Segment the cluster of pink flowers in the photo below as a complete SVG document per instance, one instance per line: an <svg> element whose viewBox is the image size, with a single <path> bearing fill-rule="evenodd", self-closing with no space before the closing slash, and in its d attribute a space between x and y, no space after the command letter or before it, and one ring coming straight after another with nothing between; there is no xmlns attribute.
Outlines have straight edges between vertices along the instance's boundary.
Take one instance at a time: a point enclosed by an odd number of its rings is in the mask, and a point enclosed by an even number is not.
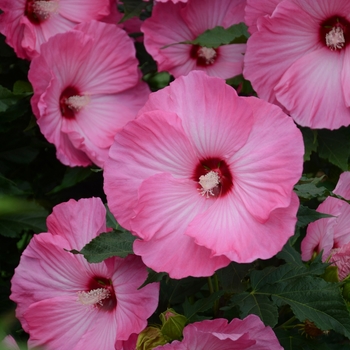
<svg viewBox="0 0 350 350"><path fill-rule="evenodd" d="M314 254L318 254L322 252L322 261L328 261L338 268L338 280L343 280L350 275L350 204L344 200L350 200L350 172L343 172L340 177L338 183L333 192L335 194L343 198L328 197L318 206L317 211L323 213L331 215L331 217L320 219L308 225L306 237L303 240L301 245L302 259L307 261L314 257Z"/></svg>
<svg viewBox="0 0 350 350"><path fill-rule="evenodd" d="M345 62L349 57L350 4L343 1L281 0L159 0L153 4L152 15L141 24L146 49L156 62L160 71L168 71L176 79L168 87L153 93L141 77L133 41L117 23L122 16L117 10L116 1L40 0L0 0L0 31L19 57L30 60L29 80L33 86L32 109L42 133L56 148L58 160L69 167L95 164L104 170L104 187L109 207L120 225L137 237L133 246L134 254L123 259L115 257L98 264L89 264L82 256L74 255L66 250L81 249L92 239L106 230L104 206L98 198L71 200L56 206L47 220L48 232L35 235L24 252L12 281L11 299L17 303L16 315L29 335L29 347L44 346L49 349L132 349L136 339L157 307L159 285L154 283L137 290L147 277L146 266L158 272L166 272L174 279L209 276L232 261L243 263L274 257L294 233L299 202L293 188L302 174L304 146L301 133L294 122L304 126L333 129L350 124L348 80ZM244 320L218 319L185 326L183 339L156 349L281 349L272 330L264 326L258 317L251 315ZM347 228L350 205L341 199L327 198L317 210L337 216L310 224L302 248L302 259L307 260L323 249L323 256L338 266L340 280L350 274L350 234ZM247 43L231 43L214 48L189 43L207 30L220 26L226 29L245 21L251 34ZM242 74L249 79L260 98L239 96L224 80ZM346 186L341 178L335 193L350 200Z"/></svg>

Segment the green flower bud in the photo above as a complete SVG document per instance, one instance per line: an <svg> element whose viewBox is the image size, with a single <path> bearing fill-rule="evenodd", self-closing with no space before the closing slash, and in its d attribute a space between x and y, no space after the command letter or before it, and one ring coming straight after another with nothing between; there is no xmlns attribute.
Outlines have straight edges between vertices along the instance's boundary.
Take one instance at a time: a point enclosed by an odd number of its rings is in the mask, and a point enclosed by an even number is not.
<svg viewBox="0 0 350 350"><path fill-rule="evenodd" d="M182 335L183 329L187 322L187 318L184 316L175 312L174 310L170 309L167 310L160 315L160 319L162 323L161 331L163 335L171 340L178 340L182 338Z"/></svg>
<svg viewBox="0 0 350 350"><path fill-rule="evenodd" d="M135 350L148 350L153 349L158 346L168 343L167 339L164 337L160 329L155 327L148 327L142 331L139 335L137 341Z"/></svg>

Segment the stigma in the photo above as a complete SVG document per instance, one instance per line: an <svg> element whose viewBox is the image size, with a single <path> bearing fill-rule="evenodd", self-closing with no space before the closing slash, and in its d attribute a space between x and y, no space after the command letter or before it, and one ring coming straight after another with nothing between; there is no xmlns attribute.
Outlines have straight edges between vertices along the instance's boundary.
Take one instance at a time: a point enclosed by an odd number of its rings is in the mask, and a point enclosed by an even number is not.
<svg viewBox="0 0 350 350"><path fill-rule="evenodd" d="M203 188L199 189L200 193L202 196L206 196L206 198L209 198L209 196L213 196L215 195L213 191L220 183L220 179L218 173L214 171L211 171L206 174L199 177L199 183L202 187Z"/></svg>
<svg viewBox="0 0 350 350"><path fill-rule="evenodd" d="M52 14L57 12L58 10L58 1L35 1L33 4L33 11L36 16L41 20L45 20L49 18Z"/></svg>
<svg viewBox="0 0 350 350"><path fill-rule="evenodd" d="M326 45L333 51L339 49L339 50L343 48L345 43L345 39L343 30L341 28L337 26L338 27L333 27L332 30L327 33L325 38L326 40Z"/></svg>
<svg viewBox="0 0 350 350"><path fill-rule="evenodd" d="M111 295L110 291L108 289L104 288L97 288L99 289L94 289L89 291L89 292L82 291L78 292L78 300L81 304L85 305L89 305L93 306L98 305L103 306L103 301L104 299L108 299Z"/></svg>
<svg viewBox="0 0 350 350"><path fill-rule="evenodd" d="M66 98L65 103L67 106L69 108L75 112L77 112L82 108L87 105L90 101L90 97L85 95L81 96L77 95L73 95L75 96L71 96L68 98Z"/></svg>

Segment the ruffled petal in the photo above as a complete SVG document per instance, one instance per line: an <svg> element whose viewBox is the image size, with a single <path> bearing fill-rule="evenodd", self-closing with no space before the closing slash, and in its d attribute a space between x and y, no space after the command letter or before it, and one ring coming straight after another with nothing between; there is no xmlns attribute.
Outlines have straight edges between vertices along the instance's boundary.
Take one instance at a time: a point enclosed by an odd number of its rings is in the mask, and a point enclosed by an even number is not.
<svg viewBox="0 0 350 350"><path fill-rule="evenodd" d="M161 111L154 111L145 114L126 125L124 129L117 134L114 143L111 147L108 159L105 164L104 179L104 187L110 209L120 224L126 228L130 227L129 221L133 215L133 209L137 203L138 197L138 189L144 179L158 173L168 172L177 177L189 178L197 162L192 146L184 133L180 119L173 113Z"/></svg>
<svg viewBox="0 0 350 350"><path fill-rule="evenodd" d="M341 82L341 74L344 56L342 52L334 52L325 47L318 50L306 54L289 67L278 83L275 88L275 93L278 101L289 110L291 115L296 122L301 125L313 128L319 128L336 129L350 124L350 111L345 104Z"/></svg>
<svg viewBox="0 0 350 350"><path fill-rule="evenodd" d="M196 216L189 226L185 234L195 239L196 243L212 250L215 256L223 255L227 257L231 260L240 263L246 263L251 262L257 259L269 259L282 249L288 238L294 234L296 220L296 214L299 204L297 196L292 192L290 207L284 208L278 208L271 212L268 220L263 223L258 222L254 217L250 215L239 198L233 194L230 194L218 199L207 211Z"/></svg>
<svg viewBox="0 0 350 350"><path fill-rule="evenodd" d="M333 193L342 197L346 199L346 200L350 200L350 173L348 170L347 172L343 172L340 176L337 184L334 190L333 189Z"/></svg>

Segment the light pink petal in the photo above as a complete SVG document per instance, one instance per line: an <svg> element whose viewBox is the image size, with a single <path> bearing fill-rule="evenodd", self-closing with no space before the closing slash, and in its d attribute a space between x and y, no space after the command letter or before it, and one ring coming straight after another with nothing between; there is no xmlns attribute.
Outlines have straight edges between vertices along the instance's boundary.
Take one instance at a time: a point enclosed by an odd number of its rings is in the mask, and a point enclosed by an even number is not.
<svg viewBox="0 0 350 350"><path fill-rule="evenodd" d="M350 273L350 243L343 245L342 247L338 249L334 249L330 261L331 262L338 267L338 275L340 280L342 280L346 278Z"/></svg>
<svg viewBox="0 0 350 350"><path fill-rule="evenodd" d="M14 338L10 335L8 335L0 342L0 346L1 345L5 347L5 349L11 350L9 349L16 350L20 350L20 349L17 344L17 343Z"/></svg>
<svg viewBox="0 0 350 350"><path fill-rule="evenodd" d="M140 289L138 289L146 279L148 274L146 267L138 256L130 255L124 259L115 258L114 272L111 278L117 298L116 318L117 322L116 333L116 339L121 340L127 340L132 333L140 333L147 325L147 319L151 316L158 306L159 292L159 283L151 283Z"/></svg>
<svg viewBox="0 0 350 350"><path fill-rule="evenodd" d="M226 255L230 260L242 263L251 262L259 258L264 259L270 258L282 249L288 238L294 234L296 220L296 214L299 204L297 197L293 193L291 199L291 203L289 207L276 209L272 211L267 221L262 224L249 214L238 197L232 194L220 198L205 212L196 216L187 229L186 234L194 238L196 243L204 246L212 250L214 255Z"/></svg>
<svg viewBox="0 0 350 350"><path fill-rule="evenodd" d="M163 89L156 93L152 94L140 113L150 110L158 109L175 112L182 120L184 129L189 138L196 149L198 156L202 158L213 157L218 157L228 159L245 144L252 127L253 121L252 111L249 105L244 101L238 97L236 91L231 87L225 84L223 80L218 78L208 77L204 72L194 71L187 76L176 79L170 86Z"/></svg>
<svg viewBox="0 0 350 350"><path fill-rule="evenodd" d="M333 193L342 197L346 199L346 200L350 200L350 172L348 171L341 173L338 182L334 190L333 189Z"/></svg>
<svg viewBox="0 0 350 350"><path fill-rule="evenodd" d="M268 218L271 211L275 209L289 206L290 194L302 173L304 148L302 136L290 117L286 116L279 108L254 97L244 98L250 105L254 114L254 126L245 145L231 157L229 165L233 175L233 190L243 203L251 215L262 222Z"/></svg>
<svg viewBox="0 0 350 350"><path fill-rule="evenodd" d="M275 102L274 88L277 84L286 70L297 60L301 57L317 48L323 47L323 44L319 42L319 22L314 19L293 3L289 1L284 1L279 4L271 17L261 17L259 23L259 31L254 33L248 40L247 44L247 48L244 60L244 67L243 71L244 77L252 82L253 87L257 92L259 97L271 102Z"/></svg>
<svg viewBox="0 0 350 350"><path fill-rule="evenodd" d="M138 61L135 56L135 49L132 39L128 37L125 31L115 25L94 21L80 24L74 28L80 30L87 35L92 37L95 42L89 53L84 59L84 63L76 72L80 77L84 92L88 94L102 94L117 93L135 86L139 81ZM69 57L70 53L69 50L66 55Z"/></svg>
<svg viewBox="0 0 350 350"><path fill-rule="evenodd" d="M342 201L342 205L340 209L340 212L336 219L336 223L334 226L334 233L333 231L334 237L334 248L338 248L350 242L350 204L344 201Z"/></svg>
<svg viewBox="0 0 350 350"><path fill-rule="evenodd" d="M110 209L120 224L126 228L130 227L129 221L133 215L133 209L137 203L138 197L138 188L145 179L157 173L169 172L178 177L189 177L197 161L191 145L184 133L180 119L175 114L161 111L155 111L146 114L127 124L124 129L117 134L114 143L111 147L108 159L105 164L104 173L104 187Z"/></svg>
<svg viewBox="0 0 350 350"><path fill-rule="evenodd" d="M343 94L346 107L350 108L350 95L349 91L350 87L349 85L350 77L350 69L349 69L347 64L344 64L342 68L341 75L341 86ZM346 63L349 62L350 58L350 48L346 47L344 51L344 61L342 62Z"/></svg>
<svg viewBox="0 0 350 350"><path fill-rule="evenodd" d="M72 296L70 297L56 297L48 299L32 304L26 312L25 317L30 329L30 338L28 343L30 347L43 346L48 350L65 349L76 349L75 346L86 332L97 323L105 321L105 314L90 306L80 304L77 300L77 297ZM107 328L110 326L108 322L103 325Z"/></svg>
<svg viewBox="0 0 350 350"><path fill-rule="evenodd" d="M334 229L338 218L342 211L342 207L347 203L339 199L331 197L327 197L325 201L318 206L317 210L318 212L336 216L329 218L322 218L309 224L307 229L307 233L301 244L301 256L304 261L310 260L314 252L319 253L323 250L323 262L327 259L331 250L334 246Z"/></svg>
<svg viewBox="0 0 350 350"><path fill-rule="evenodd" d="M245 8L245 22L249 28L249 33L252 34L257 31L257 22L260 17L272 14L276 7L282 0L246 0L247 4Z"/></svg>
<svg viewBox="0 0 350 350"><path fill-rule="evenodd" d="M105 220L106 210L100 198L94 198L84 199L84 198L77 201L72 199L67 202L58 205L54 207L52 214L48 216L47 221L48 230L51 234L63 236L68 241L70 246L67 248L80 250L90 241L101 233L106 231L106 225Z"/></svg>
<svg viewBox="0 0 350 350"><path fill-rule="evenodd" d="M215 200L203 198L197 190L196 184L192 180L176 179L168 174L160 174L151 177L142 184L139 190L140 199L135 210L136 215L132 220L132 231L145 240L136 240L134 244L134 252L142 257L145 264L158 272L165 271L173 278L181 278L189 276L207 276L212 274L215 270L228 264L229 260L224 257L212 257L212 252L208 249L196 245L192 239L184 234L188 224L195 216L213 204Z"/></svg>
<svg viewBox="0 0 350 350"><path fill-rule="evenodd" d="M319 128L336 129L342 126L346 126L350 124L350 111L345 104L341 84L341 74L344 56L342 52L334 52L325 47L304 55L289 67L278 83L275 88L275 93L278 101L289 110L291 115L296 122L301 125L313 128ZM308 87L307 91L304 88L306 83Z"/></svg>
<svg viewBox="0 0 350 350"><path fill-rule="evenodd" d="M197 36L209 29L215 28L217 26L222 26L229 27L234 24L237 24L244 21L244 8L245 0L221 0L218 2L214 2L210 0L191 0L181 11L184 19L191 31Z"/></svg>
<svg viewBox="0 0 350 350"><path fill-rule="evenodd" d="M80 22L87 22L93 19L101 19L106 16L108 16L110 12L110 8L111 4L109 0L90 1L84 0L60 0L60 10L59 8L60 15L68 19L73 22L79 23Z"/></svg>

